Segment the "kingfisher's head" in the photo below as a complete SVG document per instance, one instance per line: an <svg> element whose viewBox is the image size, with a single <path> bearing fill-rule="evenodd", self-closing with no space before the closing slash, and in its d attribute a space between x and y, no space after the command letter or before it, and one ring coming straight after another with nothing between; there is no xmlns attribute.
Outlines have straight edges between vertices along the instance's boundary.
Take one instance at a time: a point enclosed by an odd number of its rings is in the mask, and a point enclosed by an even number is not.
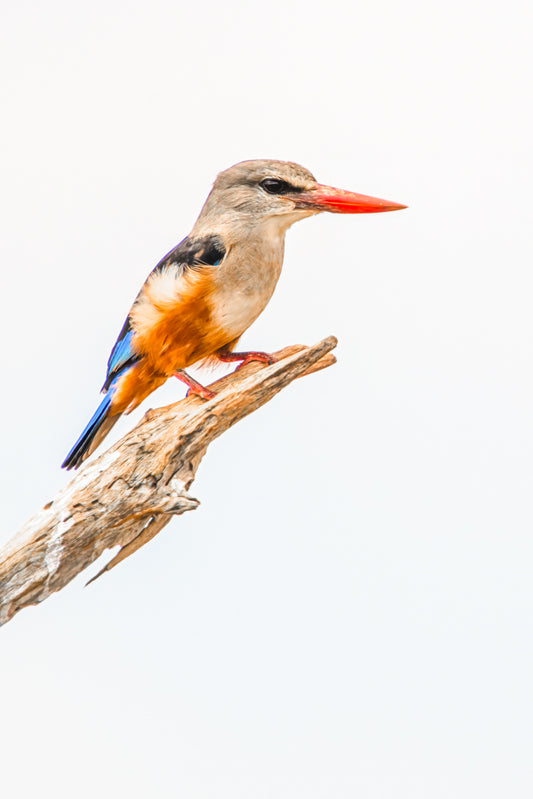
<svg viewBox="0 0 533 799"><path fill-rule="evenodd" d="M219 174L205 203L198 221L204 223L214 223L223 218L225 224L244 224L251 226L273 223L282 232L297 220L325 211L340 213L370 213L397 210L407 207L396 203L319 184L309 171L296 163L266 159L240 162Z"/></svg>

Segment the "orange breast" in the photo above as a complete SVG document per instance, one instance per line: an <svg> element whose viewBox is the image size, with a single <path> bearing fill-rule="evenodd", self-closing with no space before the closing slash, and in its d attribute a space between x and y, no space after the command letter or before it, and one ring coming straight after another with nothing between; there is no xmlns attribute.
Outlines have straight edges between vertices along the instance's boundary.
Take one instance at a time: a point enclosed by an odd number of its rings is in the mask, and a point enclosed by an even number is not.
<svg viewBox="0 0 533 799"><path fill-rule="evenodd" d="M142 358L118 383L112 406L118 411L131 410L175 372L209 356L228 343L228 335L213 323L212 303L213 287L208 270L198 270L180 276L177 291L175 281L154 278L149 280L131 312L130 316L135 335L134 340L135 348Z"/></svg>

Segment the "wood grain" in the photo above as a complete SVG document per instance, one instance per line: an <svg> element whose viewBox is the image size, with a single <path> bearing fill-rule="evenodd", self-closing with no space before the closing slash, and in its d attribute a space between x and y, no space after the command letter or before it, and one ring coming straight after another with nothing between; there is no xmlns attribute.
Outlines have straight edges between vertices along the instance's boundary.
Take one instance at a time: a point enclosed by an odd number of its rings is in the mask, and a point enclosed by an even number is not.
<svg viewBox="0 0 533 799"><path fill-rule="evenodd" d="M330 352L338 342L330 336L313 347L291 346L274 354L278 361L271 365L251 363L208 386L217 395L207 402L193 395L164 408L148 411L136 427L102 455L92 458L80 468L70 483L25 524L0 552L0 626L23 608L42 601L61 588L100 556L105 549L120 546L120 550L97 576L115 566L150 540L175 516L196 508L199 502L188 494L199 464L209 444L234 424L263 405L295 379L331 365L336 361Z"/></svg>

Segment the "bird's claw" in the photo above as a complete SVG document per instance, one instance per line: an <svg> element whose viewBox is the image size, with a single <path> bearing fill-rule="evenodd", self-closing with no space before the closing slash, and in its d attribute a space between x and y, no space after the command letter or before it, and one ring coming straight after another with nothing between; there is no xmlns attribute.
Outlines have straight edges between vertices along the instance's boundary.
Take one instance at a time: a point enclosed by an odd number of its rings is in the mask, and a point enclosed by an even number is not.
<svg viewBox="0 0 533 799"><path fill-rule="evenodd" d="M276 358L269 354L265 353L254 352L247 355L236 368L235 372L236 371L249 363L254 362L260 362L269 365L276 363Z"/></svg>
<svg viewBox="0 0 533 799"><path fill-rule="evenodd" d="M209 400L214 398L216 394L201 384L189 375L184 370L179 370L174 373L176 378L177 378L188 386L186 397L190 395L196 395L201 397L202 399Z"/></svg>
<svg viewBox="0 0 533 799"><path fill-rule="evenodd" d="M216 395L216 393L204 387L199 387L202 389L196 388L189 388L186 394L186 397L193 396L198 396L203 399L208 400L213 399Z"/></svg>

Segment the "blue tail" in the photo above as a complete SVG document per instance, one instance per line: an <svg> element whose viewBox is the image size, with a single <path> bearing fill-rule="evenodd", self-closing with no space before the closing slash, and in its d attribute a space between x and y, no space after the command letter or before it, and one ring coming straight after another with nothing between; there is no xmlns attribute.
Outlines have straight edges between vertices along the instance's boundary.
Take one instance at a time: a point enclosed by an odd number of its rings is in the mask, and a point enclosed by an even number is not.
<svg viewBox="0 0 533 799"><path fill-rule="evenodd" d="M121 414L109 415L113 394L113 386L110 386L110 390L106 393L98 408L69 453L61 466L67 470L78 467L83 461L98 445L111 429Z"/></svg>
<svg viewBox="0 0 533 799"><path fill-rule="evenodd" d="M133 334L128 316L125 322L109 358L106 379L102 390L106 393L95 413L62 464L62 468L68 469L77 468L85 458L90 455L111 429L121 415L120 413L113 413L111 407L118 380L138 361L140 356L133 350Z"/></svg>

